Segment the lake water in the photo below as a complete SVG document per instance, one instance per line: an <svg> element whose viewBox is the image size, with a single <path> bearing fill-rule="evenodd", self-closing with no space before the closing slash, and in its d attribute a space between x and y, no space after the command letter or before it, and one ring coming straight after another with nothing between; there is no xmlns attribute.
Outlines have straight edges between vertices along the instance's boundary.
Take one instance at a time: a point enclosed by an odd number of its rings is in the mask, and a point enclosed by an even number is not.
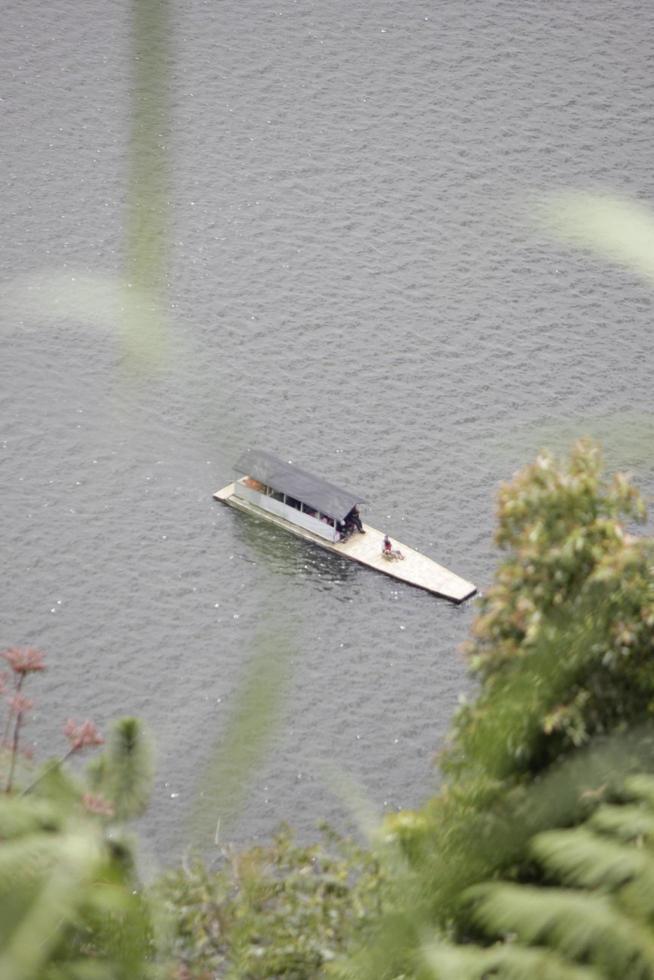
<svg viewBox="0 0 654 980"><path fill-rule="evenodd" d="M616 192L649 205L654 201L652 4L596 2L313 0L178 0L173 11L171 245L167 358L163 371L129 374L105 285L121 272L125 214L130 74L129 7L122 0L28 4L8 0L3 11L1 312L0 411L2 565L0 644L30 644L47 651L50 671L30 685L37 704L29 729L39 754L57 751L65 718L91 717L104 728L126 712L143 718L157 738L157 782L145 829L160 859L175 857L187 843L191 802L208 789L204 773L224 730L247 667L270 629L287 644L292 668L280 721L227 837L240 843L264 839L285 819L308 838L321 818L349 827L352 800L338 783L345 776L379 813L419 803L438 785L434 759L468 679L460 650L474 615L474 603L458 607L345 563L214 503L211 493L232 479L232 463L246 446L266 448L367 496L364 518L485 588L492 579L496 489L543 444L565 446L571 437L590 431L606 441L610 463L631 469L648 495L654 483L651 410L652 289L633 273L551 240L533 218L532 196L566 188Z"/></svg>

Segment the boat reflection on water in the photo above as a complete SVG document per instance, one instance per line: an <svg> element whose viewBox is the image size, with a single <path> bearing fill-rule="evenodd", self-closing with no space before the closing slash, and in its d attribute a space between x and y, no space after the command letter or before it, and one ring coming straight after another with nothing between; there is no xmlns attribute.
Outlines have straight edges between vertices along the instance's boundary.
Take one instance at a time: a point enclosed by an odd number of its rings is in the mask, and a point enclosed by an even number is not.
<svg viewBox="0 0 654 980"><path fill-rule="evenodd" d="M240 559L262 567L275 573L294 578L317 578L326 586L351 582L356 578L357 570L353 563L340 555L317 548L313 544L290 535L286 530L273 526L263 518L251 513L234 514L233 528L243 546L236 554Z"/></svg>

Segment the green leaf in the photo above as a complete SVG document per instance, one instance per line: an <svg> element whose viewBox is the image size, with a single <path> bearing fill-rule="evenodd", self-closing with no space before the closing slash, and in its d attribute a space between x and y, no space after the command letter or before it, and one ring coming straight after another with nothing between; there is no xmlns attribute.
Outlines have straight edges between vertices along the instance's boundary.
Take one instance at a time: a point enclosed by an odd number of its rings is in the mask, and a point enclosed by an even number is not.
<svg viewBox="0 0 654 980"><path fill-rule="evenodd" d="M422 952L434 980L484 980L492 975L500 980L584 980L602 980L602 975L589 967L572 964L551 950L526 948L514 943L499 943L487 949L470 946L458 946L442 943L426 944Z"/></svg>
<svg viewBox="0 0 654 980"><path fill-rule="evenodd" d="M625 791L633 797L654 806L654 776L644 773L636 773L625 779L624 787Z"/></svg>
<svg viewBox="0 0 654 980"><path fill-rule="evenodd" d="M606 194L570 191L550 195L546 200L542 214L545 221L558 237L575 245L590 249L604 258L621 263L639 274L650 283L654 281L654 216L649 208L635 201Z"/></svg>
<svg viewBox="0 0 654 980"><path fill-rule="evenodd" d="M584 827L575 829L546 832L538 835L532 842L531 850L547 870L559 876L567 883L590 889L614 889L638 876L646 879L654 894L654 855L626 844L615 843L592 832Z"/></svg>
<svg viewBox="0 0 654 980"><path fill-rule="evenodd" d="M626 841L638 840L642 839L651 842L654 838L654 813L642 806L624 804L626 805L604 805L593 814L589 822L591 827L599 832L612 835Z"/></svg>
<svg viewBox="0 0 654 980"><path fill-rule="evenodd" d="M0 800L0 840L4 841L41 831L52 832L62 829L64 821L64 815L59 807L49 799L44 799L3 796Z"/></svg>
<svg viewBox="0 0 654 980"><path fill-rule="evenodd" d="M31 853L34 857L41 852L31 875L24 868L16 868L14 883L21 886L26 880L32 885L29 904L21 904L19 916L13 915L0 948L0 976L5 980L34 980L47 962L51 952L60 940L62 927L74 920L86 889L94 879L104 859L97 835L81 831L75 834L50 838ZM9 845L9 854L2 853L6 848L0 848L0 883L6 885L7 857L15 864L22 850L27 861L29 853L28 848L18 846L20 842ZM2 919L6 923L7 902L3 901L1 908Z"/></svg>
<svg viewBox="0 0 654 980"><path fill-rule="evenodd" d="M654 939L652 932L624 913L608 898L571 890L504 884L479 885L468 892L469 898L476 902L472 914L481 927L492 935L514 934L524 943L550 946L566 956L598 967L614 977L654 977Z"/></svg>

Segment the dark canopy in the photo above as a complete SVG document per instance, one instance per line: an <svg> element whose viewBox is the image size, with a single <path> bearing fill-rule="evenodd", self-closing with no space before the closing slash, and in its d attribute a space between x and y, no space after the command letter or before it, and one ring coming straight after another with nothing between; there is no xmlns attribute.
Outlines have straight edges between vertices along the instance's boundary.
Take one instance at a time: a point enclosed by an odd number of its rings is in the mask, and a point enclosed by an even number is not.
<svg viewBox="0 0 654 980"><path fill-rule="evenodd" d="M266 451L248 450L240 458L235 465L236 472L250 476L277 491L291 496L330 517L341 521L356 504L364 501L363 497L338 487L319 477L313 475L292 464L283 461Z"/></svg>

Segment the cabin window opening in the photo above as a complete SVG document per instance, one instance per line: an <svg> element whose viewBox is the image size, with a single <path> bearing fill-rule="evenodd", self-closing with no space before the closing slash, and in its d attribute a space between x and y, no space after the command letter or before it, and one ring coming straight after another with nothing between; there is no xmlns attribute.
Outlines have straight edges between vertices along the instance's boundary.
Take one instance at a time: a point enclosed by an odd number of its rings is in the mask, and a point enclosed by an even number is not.
<svg viewBox="0 0 654 980"><path fill-rule="evenodd" d="M303 504L302 508L304 513L314 518L318 516L318 512L313 508L309 505Z"/></svg>
<svg viewBox="0 0 654 980"><path fill-rule="evenodd" d="M270 489L270 495L272 498L281 502L284 502L284 494L271 488Z"/></svg>
<svg viewBox="0 0 654 980"><path fill-rule="evenodd" d="M295 498L291 497L292 496L287 496L285 501L287 505L295 509L300 510L301 508L301 502Z"/></svg>

